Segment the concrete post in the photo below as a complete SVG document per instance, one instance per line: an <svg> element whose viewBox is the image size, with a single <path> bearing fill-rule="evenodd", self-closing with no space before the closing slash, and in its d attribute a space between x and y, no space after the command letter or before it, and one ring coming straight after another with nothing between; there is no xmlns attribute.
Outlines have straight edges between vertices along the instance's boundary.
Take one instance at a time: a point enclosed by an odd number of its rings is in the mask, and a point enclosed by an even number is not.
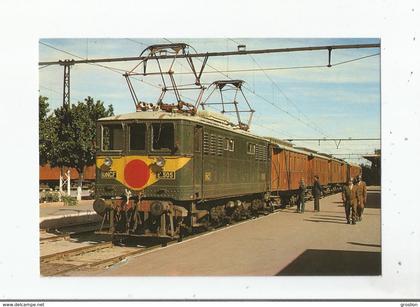
<svg viewBox="0 0 420 307"><path fill-rule="evenodd" d="M67 175L67 195L70 196L71 194L71 182L70 173L70 169L68 169L67 173L66 177Z"/></svg>
<svg viewBox="0 0 420 307"><path fill-rule="evenodd" d="M82 194L81 196L82 192L82 189L79 185L77 188L77 200L80 201L82 197Z"/></svg>
<svg viewBox="0 0 420 307"><path fill-rule="evenodd" d="M61 197L63 193L63 172L61 168L60 172L59 183L59 201L61 201Z"/></svg>

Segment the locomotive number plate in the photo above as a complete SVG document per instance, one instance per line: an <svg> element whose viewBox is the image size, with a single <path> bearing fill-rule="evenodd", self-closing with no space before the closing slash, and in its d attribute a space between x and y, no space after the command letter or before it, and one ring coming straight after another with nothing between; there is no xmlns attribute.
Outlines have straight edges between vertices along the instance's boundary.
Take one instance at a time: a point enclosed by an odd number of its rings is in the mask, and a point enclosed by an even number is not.
<svg viewBox="0 0 420 307"><path fill-rule="evenodd" d="M115 179L116 177L116 172L114 171L102 171L101 176L102 179Z"/></svg>
<svg viewBox="0 0 420 307"><path fill-rule="evenodd" d="M162 179L175 180L175 172L173 171L162 171L157 173L157 177L158 179Z"/></svg>

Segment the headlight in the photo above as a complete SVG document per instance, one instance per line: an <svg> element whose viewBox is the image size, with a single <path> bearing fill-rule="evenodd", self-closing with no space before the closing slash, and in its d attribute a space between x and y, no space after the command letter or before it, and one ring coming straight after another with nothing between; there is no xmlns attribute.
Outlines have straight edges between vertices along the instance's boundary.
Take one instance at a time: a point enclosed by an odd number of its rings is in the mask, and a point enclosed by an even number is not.
<svg viewBox="0 0 420 307"><path fill-rule="evenodd" d="M160 167L163 167L165 164L165 159L162 157L158 157L156 160L156 165Z"/></svg>
<svg viewBox="0 0 420 307"><path fill-rule="evenodd" d="M104 161L104 165L107 165L105 166L110 167L112 164L112 159L110 157L106 157Z"/></svg>

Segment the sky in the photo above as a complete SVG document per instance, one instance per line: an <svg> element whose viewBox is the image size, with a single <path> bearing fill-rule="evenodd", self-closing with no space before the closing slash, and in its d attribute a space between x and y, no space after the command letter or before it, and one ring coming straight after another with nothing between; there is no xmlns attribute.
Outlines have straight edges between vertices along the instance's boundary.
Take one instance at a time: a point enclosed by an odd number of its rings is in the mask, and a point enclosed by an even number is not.
<svg viewBox="0 0 420 307"><path fill-rule="evenodd" d="M325 67L328 62L328 51L314 51L221 57L213 57L209 59L201 81L208 87L214 80L239 79L246 81L243 91L252 109L256 110L251 126L251 132L263 136L270 136L283 139L304 138L380 138L380 48L333 50L331 64L351 61L331 67ZM191 45L190 52L235 51L239 44L246 45L246 50L261 49L350 44L380 43L380 39L372 38L331 39L239 38L206 38L202 39L174 38L159 38L155 39L133 38L105 39L100 38L50 39L39 39L39 61L51 61L69 59L138 56L144 49L153 44L162 44L170 42L183 42ZM71 66L71 102L75 103L89 96L102 101L107 105L112 104L116 114L134 112L134 105L123 74L136 66L137 62L118 62L102 64L115 69L83 64ZM338 150L334 141L294 141L296 145L335 155L350 162L370 164L358 154L372 153L380 147L380 141L341 141ZM62 104L63 66L39 67L39 94L48 98L52 110ZM158 76L139 77L133 81L137 95L141 101L155 102L159 96L162 83ZM186 84L194 82L184 59L177 59L174 65L175 77L178 84ZM197 97L198 91L184 91L183 98L188 102L192 102ZM219 96L214 93L209 97L208 102L220 102ZM153 63L148 63L148 70L157 72L157 66ZM211 88L204 93L204 100L211 94ZM163 62L162 67L169 67L169 61ZM174 102L173 97L168 95L168 102ZM245 107L244 100L240 97L239 102ZM231 72L244 69L252 71ZM201 62L196 60L195 65L200 66ZM279 68L275 70L265 69Z"/></svg>

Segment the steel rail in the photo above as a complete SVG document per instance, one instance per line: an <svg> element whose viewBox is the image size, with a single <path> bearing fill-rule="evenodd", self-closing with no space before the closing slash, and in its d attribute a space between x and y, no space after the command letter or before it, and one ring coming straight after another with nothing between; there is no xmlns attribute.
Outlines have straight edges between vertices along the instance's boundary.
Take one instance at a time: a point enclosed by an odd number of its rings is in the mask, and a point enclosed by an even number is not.
<svg viewBox="0 0 420 307"><path fill-rule="evenodd" d="M112 265L121 261L131 256L133 256L144 253L150 250L160 247L160 245L158 246L154 246L149 249L150 248L136 250L124 253L120 255L107 258L96 261L84 263L85 264L78 265L58 271L52 273L45 276L55 276L64 274L73 271L75 271L86 268L93 268L102 265Z"/></svg>
<svg viewBox="0 0 420 307"><path fill-rule="evenodd" d="M83 254L102 249L107 248L113 247L113 246L112 242L103 242L105 243L100 243L92 245L69 250L52 254L45 255L40 257L40 262L43 263L63 258L71 257L77 255Z"/></svg>
<svg viewBox="0 0 420 307"><path fill-rule="evenodd" d="M57 235L53 235L48 237L41 237L40 239L40 243L46 242L57 241L64 240L68 240L70 238L70 234L61 234Z"/></svg>
<svg viewBox="0 0 420 307"><path fill-rule="evenodd" d="M308 51L332 50L347 49L380 48L380 44L374 43L376 44L357 44L335 45L319 46L301 47L283 48L261 49L238 51L212 52L171 55L147 56L126 57L108 58L89 59L81 60L73 60L45 61L39 62L39 66L48 65L65 65L84 64L95 63L114 62L135 61L139 61L153 59L162 59L185 58L213 57L222 56L247 55L257 54L280 53Z"/></svg>

